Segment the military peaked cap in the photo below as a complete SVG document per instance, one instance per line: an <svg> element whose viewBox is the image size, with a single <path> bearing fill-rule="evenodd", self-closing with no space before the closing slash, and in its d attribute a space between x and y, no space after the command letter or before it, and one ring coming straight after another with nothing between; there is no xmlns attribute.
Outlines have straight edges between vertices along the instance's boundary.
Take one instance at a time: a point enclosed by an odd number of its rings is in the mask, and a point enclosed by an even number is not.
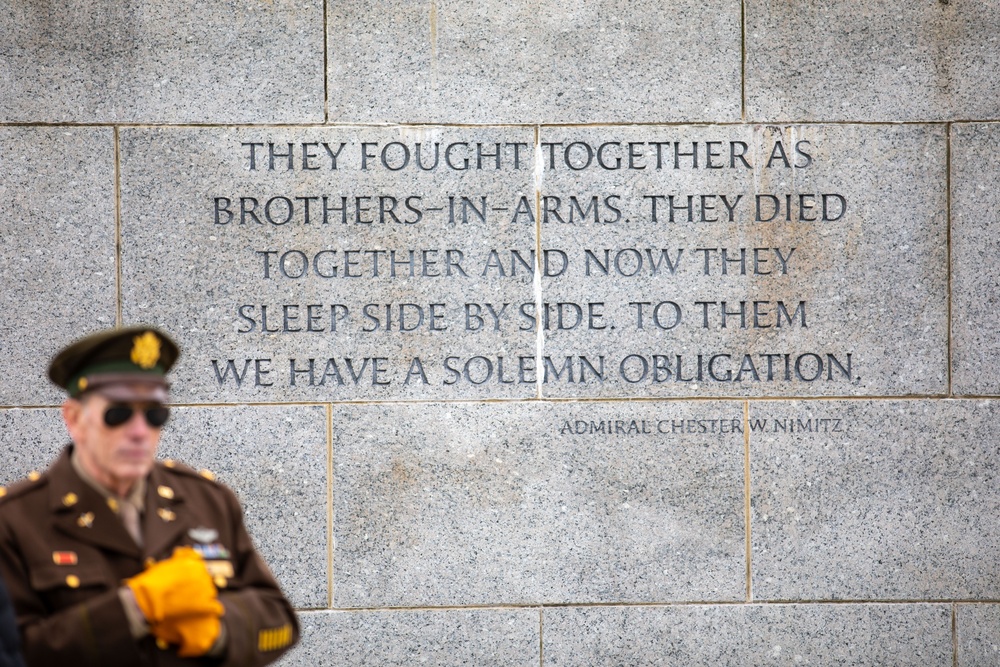
<svg viewBox="0 0 1000 667"><path fill-rule="evenodd" d="M111 385L134 383L153 384L164 388L168 387L165 376L180 355L176 344L162 332L151 327L131 327L121 329L105 330L79 340L60 351L52 360L48 369L48 376L52 382L66 390L74 398L85 392Z"/></svg>

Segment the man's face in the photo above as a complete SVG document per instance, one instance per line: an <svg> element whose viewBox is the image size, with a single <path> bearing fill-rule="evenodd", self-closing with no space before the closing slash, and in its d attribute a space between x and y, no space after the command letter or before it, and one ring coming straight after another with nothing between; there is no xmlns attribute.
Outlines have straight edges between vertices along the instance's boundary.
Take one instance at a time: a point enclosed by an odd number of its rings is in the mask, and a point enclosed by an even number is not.
<svg viewBox="0 0 1000 667"><path fill-rule="evenodd" d="M105 423L104 414L109 407L124 403L110 400L98 393L85 394L81 400L69 399L63 404L63 416L83 469L107 489L121 496L126 495L136 481L146 476L152 468L162 429L148 425L142 411L160 403L152 398L156 388L145 385L131 385L135 398L126 404L134 409L132 416L123 424L112 427Z"/></svg>

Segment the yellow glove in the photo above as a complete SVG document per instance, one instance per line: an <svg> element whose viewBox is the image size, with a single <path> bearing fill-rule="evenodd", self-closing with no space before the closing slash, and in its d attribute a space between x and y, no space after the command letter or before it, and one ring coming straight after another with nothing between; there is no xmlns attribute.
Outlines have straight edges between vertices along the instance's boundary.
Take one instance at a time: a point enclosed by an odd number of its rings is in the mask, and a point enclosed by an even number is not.
<svg viewBox="0 0 1000 667"><path fill-rule="evenodd" d="M126 585L132 590L138 605L149 624L154 627L165 620L179 617L204 615L221 616L223 608L218 599L217 590L207 570L202 556L189 547L178 547L170 558L156 563L142 573L125 581Z"/></svg>
<svg viewBox="0 0 1000 667"><path fill-rule="evenodd" d="M221 623L218 616L213 614L202 614L172 618L152 626L151 630L156 637L169 643L179 645L178 655L183 658L190 657L198 657L206 654L213 646L221 631Z"/></svg>

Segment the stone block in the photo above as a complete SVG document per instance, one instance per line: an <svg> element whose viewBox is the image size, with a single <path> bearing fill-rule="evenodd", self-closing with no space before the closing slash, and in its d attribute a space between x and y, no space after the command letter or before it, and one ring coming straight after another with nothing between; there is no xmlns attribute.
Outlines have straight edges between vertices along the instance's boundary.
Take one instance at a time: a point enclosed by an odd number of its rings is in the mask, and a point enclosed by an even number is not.
<svg viewBox="0 0 1000 667"><path fill-rule="evenodd" d="M111 128L4 127L0 129L0 237L2 241L0 308L4 315L0 323L0 405L46 405L62 401L62 392L47 380L48 362L57 351L77 338L115 324L116 310L114 166L114 140ZM8 93L2 96L7 101L16 96Z"/></svg>
<svg viewBox="0 0 1000 667"><path fill-rule="evenodd" d="M301 613L302 638L300 644L278 663L283 667L363 667L404 666L423 664L445 667L471 665L523 667L536 667L539 663L539 611L529 609L471 609L435 611L315 612Z"/></svg>
<svg viewBox="0 0 1000 667"><path fill-rule="evenodd" d="M0 119L6 122L153 123L261 123L320 122L324 121L323 4L317 0L215 3L178 3L167 0L70 1L58 3L18 3L0 16L0 39L7 47L0 71L6 90L0 101Z"/></svg>
<svg viewBox="0 0 1000 667"><path fill-rule="evenodd" d="M0 486L9 485L24 478L32 471L44 471L56 458L60 452L70 441L59 410L58 409L10 409L0 410L0 430L4 435L2 466L0 464Z"/></svg>
<svg viewBox="0 0 1000 667"><path fill-rule="evenodd" d="M122 129L122 272L124 321L156 323L176 336L185 352L174 374L178 394L192 401L310 401L415 398L535 397L535 332L521 329L526 318L516 316L521 304L534 307L533 276L535 245L532 132L529 128L337 128L141 129ZM486 303L495 304L517 326L495 327Z"/></svg>
<svg viewBox="0 0 1000 667"><path fill-rule="evenodd" d="M432 1L380 0L372 3L333 3L329 9L330 121L338 122L560 123L599 122L739 121L741 100L740 4L731 0L680 0L667 4L649 1L606 0L584 3L538 3L522 0L470 4L453 0Z"/></svg>
<svg viewBox="0 0 1000 667"><path fill-rule="evenodd" d="M986 124L959 124L953 126L951 147L952 221L952 364L952 388L955 394L1000 394L1000 371L994 363L1000 353L1000 342L996 334L1000 324L1000 270L995 259L1000 248L996 230L1000 220L997 211L1000 201L992 184L999 175L995 156L1000 148L1000 127Z"/></svg>
<svg viewBox="0 0 1000 667"><path fill-rule="evenodd" d="M995 119L1000 117L1000 103L993 92L1000 83L1000 17L992 0L969 2L925 2L902 5L889 0L836 2L753 0L746 3L746 108L748 120L759 122L816 121L864 121L885 122L972 119Z"/></svg>
<svg viewBox="0 0 1000 667"><path fill-rule="evenodd" d="M956 615L956 623L958 667L992 667L1000 662L1000 604L962 604L957 606Z"/></svg>
<svg viewBox="0 0 1000 667"><path fill-rule="evenodd" d="M230 487L241 500L247 527L258 549L293 605L299 608L327 607L328 601L328 508L326 410L318 406L243 406L233 407L175 408L164 431L159 457L179 460L197 469L205 468L214 473L218 481Z"/></svg>
<svg viewBox="0 0 1000 667"><path fill-rule="evenodd" d="M735 401L628 405L492 403L488 404L346 405L333 407L334 461L334 607L351 608L473 605L743 600L745 595L744 446L741 405Z"/></svg>
<svg viewBox="0 0 1000 667"><path fill-rule="evenodd" d="M720 665L752 665L760 667L806 664L821 667L908 667L914 664L943 667L952 665L951 611L949 605L917 604L858 604L818 605L756 605L641 607L563 608L543 610L544 666L551 667L602 665L713 667Z"/></svg>
<svg viewBox="0 0 1000 667"><path fill-rule="evenodd" d="M947 228L946 149L943 128L932 126L675 126L631 128L546 128L542 129L541 248L552 255L552 266L542 281L541 292L548 316L540 365L543 396L574 397L730 395L811 396L936 394L947 392Z"/></svg>
<svg viewBox="0 0 1000 667"><path fill-rule="evenodd" d="M991 526L1000 510L995 425L1000 415L1000 404L993 401L895 401L751 402L749 415L750 433L752 529L752 584L754 600L946 600L995 599L1000 596L1000 583L996 576L1000 539Z"/></svg>

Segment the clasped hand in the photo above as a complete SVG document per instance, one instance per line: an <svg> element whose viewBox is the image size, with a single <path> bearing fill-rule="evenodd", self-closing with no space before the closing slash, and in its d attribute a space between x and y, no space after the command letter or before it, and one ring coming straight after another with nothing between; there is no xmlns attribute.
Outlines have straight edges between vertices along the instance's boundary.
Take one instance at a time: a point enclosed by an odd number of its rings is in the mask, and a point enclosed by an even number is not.
<svg viewBox="0 0 1000 667"><path fill-rule="evenodd" d="M155 563L143 572L124 582L132 591L139 607L150 626L152 634L159 639L179 646L178 654L182 657L202 656L210 650L221 632L221 617L225 611L218 597L218 593L201 555L189 547L178 547L170 558Z"/></svg>

